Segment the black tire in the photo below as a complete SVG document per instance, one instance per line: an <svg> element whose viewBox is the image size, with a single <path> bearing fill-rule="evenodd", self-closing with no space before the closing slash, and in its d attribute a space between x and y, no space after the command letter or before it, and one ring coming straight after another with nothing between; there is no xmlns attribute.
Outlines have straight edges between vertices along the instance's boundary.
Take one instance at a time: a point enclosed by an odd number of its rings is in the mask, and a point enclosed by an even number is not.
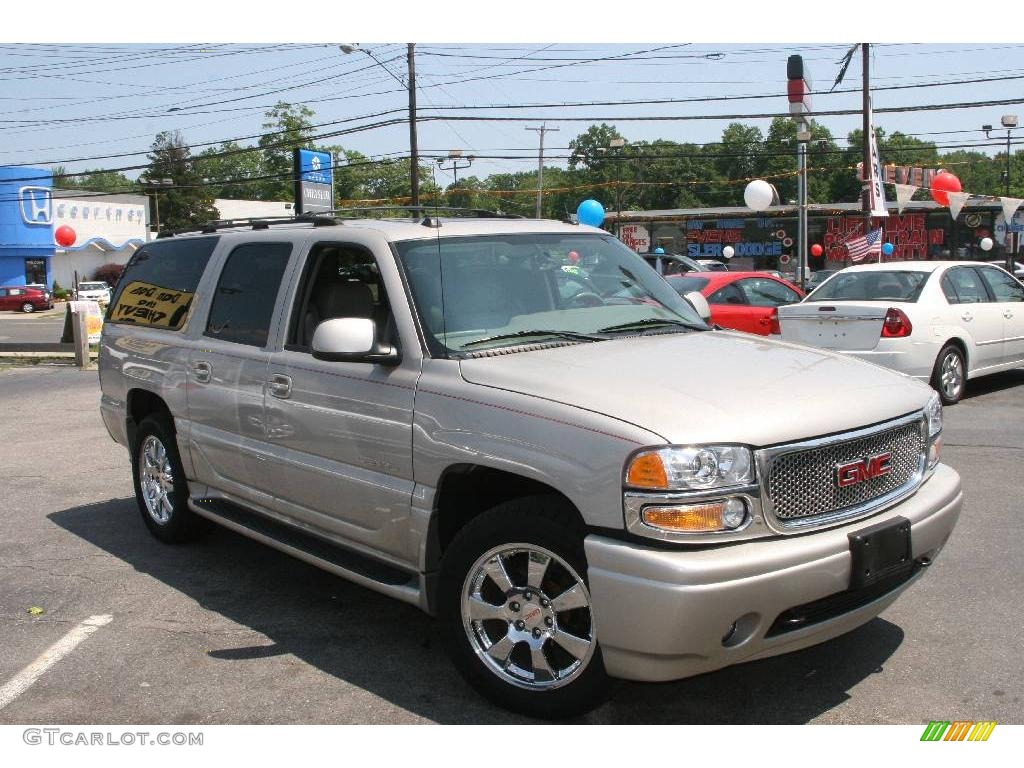
<svg viewBox="0 0 1024 768"><path fill-rule="evenodd" d="M25 302L20 309L25 313L31 313L35 311L35 308L33 304L29 302Z"/></svg>
<svg viewBox="0 0 1024 768"><path fill-rule="evenodd" d="M957 403L962 397L966 386L967 376L966 362L962 351L956 344L946 344L939 353L934 366L930 385L939 393L941 401L944 405L951 405Z"/></svg>
<svg viewBox="0 0 1024 768"><path fill-rule="evenodd" d="M546 719L561 719L583 714L602 704L611 694L613 683L606 673L592 620L591 605L555 614L554 633L569 629L569 622L587 617L593 650L581 668L565 677L566 682L545 689L520 687L502 677L486 663L469 639L475 631L463 621L463 600L468 594L470 572L484 556L496 548L514 544L533 545L548 551L572 568L574 575L553 558L545 574L544 585L552 585L557 576L578 577L589 591L582 531L568 523L557 500L549 497L531 497L501 504L476 518L459 531L444 554L438 587L438 614L445 643L455 666L467 682L490 701L511 711ZM550 663L553 655L571 664L573 657L557 646L553 637L541 640L542 652ZM518 642L506 659L506 666L520 651L530 653L527 640ZM523 603L522 616L534 615L536 605ZM551 606L561 587L554 585L552 598L543 605ZM499 636L506 619L488 620L497 624ZM534 678L548 675L533 668ZM529 558L525 553L505 561L511 565L516 557ZM513 622L509 620L507 631L512 632ZM498 603L511 598L497 597ZM494 591L496 582L487 586ZM518 583L527 584L524 577ZM535 593L531 600L539 601Z"/></svg>
<svg viewBox="0 0 1024 768"><path fill-rule="evenodd" d="M211 524L188 508L187 501L189 497L187 481L178 452L175 433L164 416L147 416L138 425L132 451L132 469L136 498L143 521L154 536L165 543L175 544L188 542L197 539L210 529ZM166 519L161 521L150 511L142 486L142 468L146 462L143 456L144 449L151 444L148 439L155 439L164 450L171 470L172 486L165 494L171 508L160 507L166 514Z"/></svg>

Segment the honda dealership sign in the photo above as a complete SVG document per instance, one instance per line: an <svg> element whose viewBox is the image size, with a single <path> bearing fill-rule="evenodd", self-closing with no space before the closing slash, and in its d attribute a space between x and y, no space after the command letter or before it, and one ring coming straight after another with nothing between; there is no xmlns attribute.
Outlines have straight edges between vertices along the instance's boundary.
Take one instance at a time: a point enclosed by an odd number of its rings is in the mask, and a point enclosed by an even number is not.
<svg viewBox="0 0 1024 768"><path fill-rule="evenodd" d="M295 214L323 212L331 211L334 207L333 192L333 159L331 153L297 148L294 152L295 197Z"/></svg>

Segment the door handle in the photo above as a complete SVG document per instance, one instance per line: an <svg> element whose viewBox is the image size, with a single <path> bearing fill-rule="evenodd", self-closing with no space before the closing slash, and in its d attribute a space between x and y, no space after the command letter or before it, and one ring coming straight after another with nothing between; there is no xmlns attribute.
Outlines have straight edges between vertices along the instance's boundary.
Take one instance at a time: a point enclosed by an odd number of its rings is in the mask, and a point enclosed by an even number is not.
<svg viewBox="0 0 1024 768"><path fill-rule="evenodd" d="M1004 318L1008 319L1012 319L1014 315L1013 315L1012 311L1008 310L1007 310L1005 311L1004 312Z"/></svg>
<svg viewBox="0 0 1024 768"><path fill-rule="evenodd" d="M272 396L282 399L286 399L290 396L292 388L292 381L289 376L281 374L274 374L268 383L268 389Z"/></svg>
<svg viewBox="0 0 1024 768"><path fill-rule="evenodd" d="M973 314L970 312L966 312L962 314L962 318L963 320L968 322L972 320L973 320Z"/></svg>
<svg viewBox="0 0 1024 768"><path fill-rule="evenodd" d="M194 379L200 383L209 383L212 377L212 367L209 362L200 360L192 362L192 370Z"/></svg>

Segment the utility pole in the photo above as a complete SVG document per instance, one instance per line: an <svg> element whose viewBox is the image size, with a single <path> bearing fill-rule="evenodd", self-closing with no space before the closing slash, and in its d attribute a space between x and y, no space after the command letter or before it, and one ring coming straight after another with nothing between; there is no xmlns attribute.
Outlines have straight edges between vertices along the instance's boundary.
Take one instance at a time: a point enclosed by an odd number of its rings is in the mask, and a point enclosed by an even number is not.
<svg viewBox="0 0 1024 768"><path fill-rule="evenodd" d="M546 122L539 127L525 127L525 130L536 131L539 135L538 185L536 208L536 219L542 218L543 177L544 138L546 130L556 132L561 129L555 128L547 129Z"/></svg>
<svg viewBox="0 0 1024 768"><path fill-rule="evenodd" d="M408 75L409 111L411 170L411 206L419 206L418 152L416 122L416 95L414 49L414 43L408 43L407 52Z"/></svg>
<svg viewBox="0 0 1024 768"><path fill-rule="evenodd" d="M872 164L870 149L870 120L869 69L869 43L862 43L862 103L863 163L862 208L864 216L863 234L866 238L870 231L871 221L871 204L869 186L871 182ZM845 266L851 265L848 251Z"/></svg>

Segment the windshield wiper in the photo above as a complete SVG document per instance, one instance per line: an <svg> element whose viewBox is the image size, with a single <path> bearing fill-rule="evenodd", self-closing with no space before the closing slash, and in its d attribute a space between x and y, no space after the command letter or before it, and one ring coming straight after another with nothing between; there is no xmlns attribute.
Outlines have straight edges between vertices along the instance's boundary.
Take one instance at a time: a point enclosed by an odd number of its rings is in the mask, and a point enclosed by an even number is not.
<svg viewBox="0 0 1024 768"><path fill-rule="evenodd" d="M536 329L538 330L527 330L491 336L465 343L459 348L463 349L482 344L503 340L527 337L548 336L578 341L604 341L602 337L586 334L567 331Z"/></svg>
<svg viewBox="0 0 1024 768"><path fill-rule="evenodd" d="M685 328L691 330L708 330L707 326L685 321L663 318L647 318L644 319L611 326L599 329L598 333L611 333L619 331L626 331L630 330L652 328L660 326L673 326Z"/></svg>

